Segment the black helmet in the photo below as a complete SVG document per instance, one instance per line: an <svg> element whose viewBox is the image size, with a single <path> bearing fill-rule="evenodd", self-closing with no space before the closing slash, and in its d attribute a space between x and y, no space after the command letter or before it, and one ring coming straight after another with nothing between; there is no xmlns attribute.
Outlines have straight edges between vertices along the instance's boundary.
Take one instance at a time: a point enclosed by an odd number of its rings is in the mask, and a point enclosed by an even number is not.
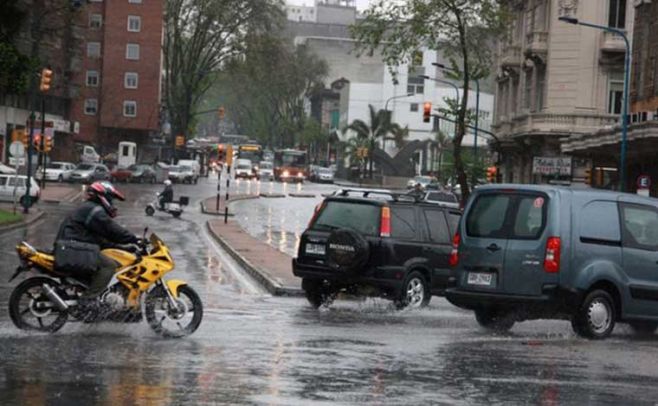
<svg viewBox="0 0 658 406"><path fill-rule="evenodd" d="M88 186L86 190L87 200L94 201L102 205L105 210L111 217L115 217L117 213L117 209L112 204L113 199L116 198L122 201L125 200L124 195L120 192L109 182L99 182L97 181Z"/></svg>

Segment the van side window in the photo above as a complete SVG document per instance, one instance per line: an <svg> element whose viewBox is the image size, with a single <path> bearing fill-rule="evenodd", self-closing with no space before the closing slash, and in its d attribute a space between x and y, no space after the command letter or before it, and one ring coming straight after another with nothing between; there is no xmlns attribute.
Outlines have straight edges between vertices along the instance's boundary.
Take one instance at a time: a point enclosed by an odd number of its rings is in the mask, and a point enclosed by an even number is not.
<svg viewBox="0 0 658 406"><path fill-rule="evenodd" d="M623 243L624 247L654 251L658 250L658 212L655 208L648 206L626 204L622 204Z"/></svg>
<svg viewBox="0 0 658 406"><path fill-rule="evenodd" d="M16 186L21 187L25 187L25 179L23 178L10 177L8 181L8 186L14 187Z"/></svg>
<svg viewBox="0 0 658 406"><path fill-rule="evenodd" d="M475 237L483 237L504 238L506 233L504 228L506 215L512 200L512 195L494 194L496 195L482 195L478 197L469 213L466 223L467 235Z"/></svg>
<svg viewBox="0 0 658 406"><path fill-rule="evenodd" d="M416 239L416 230L415 211L413 207L399 207L393 206L391 209L391 233L393 238L412 240Z"/></svg>
<svg viewBox="0 0 658 406"><path fill-rule="evenodd" d="M599 244L614 243L618 245L621 241L621 234L619 220L619 210L616 202L602 201L592 201L585 205L580 211L578 218L580 222L580 237L582 242Z"/></svg>
<svg viewBox="0 0 658 406"><path fill-rule="evenodd" d="M7 178L5 177L0 177L0 186L5 186L5 185L7 182Z"/></svg>
<svg viewBox="0 0 658 406"><path fill-rule="evenodd" d="M450 244L451 239L444 213L440 210L424 210L425 223L428 229L429 241L434 243L445 244Z"/></svg>
<svg viewBox="0 0 658 406"><path fill-rule="evenodd" d="M525 196L520 198L514 223L513 236L517 238L538 238L543 228L544 222L545 200L543 197L533 196Z"/></svg>

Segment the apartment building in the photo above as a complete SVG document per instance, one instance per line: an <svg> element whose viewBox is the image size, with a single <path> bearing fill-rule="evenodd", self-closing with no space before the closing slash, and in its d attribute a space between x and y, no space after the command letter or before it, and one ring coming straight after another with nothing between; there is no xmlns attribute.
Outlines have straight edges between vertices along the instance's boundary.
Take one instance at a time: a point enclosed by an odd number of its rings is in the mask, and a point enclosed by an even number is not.
<svg viewBox="0 0 658 406"><path fill-rule="evenodd" d="M148 0L121 0L111 3L107 0L91 0L81 12L79 24L85 26L82 44L82 54L72 78L77 90L71 104L71 120L79 122L79 130L75 138L77 142L94 144L104 153L115 152L118 142L126 140L146 146L150 136L159 129L161 69L161 50L163 27L163 2Z"/></svg>
<svg viewBox="0 0 658 406"><path fill-rule="evenodd" d="M560 16L575 17L582 21L617 28L632 33L634 10L632 1L622 0L579 1L575 0L530 0L509 2L514 11L507 37L498 43L497 56L497 81L494 129L501 141L503 150L501 170L504 182L543 183L553 180L583 180L592 164L589 156L571 154L571 149L562 150L561 145L571 138L594 134L603 128L612 128L618 124L622 98L625 46L622 38L612 33L578 25L567 24L558 20Z"/></svg>

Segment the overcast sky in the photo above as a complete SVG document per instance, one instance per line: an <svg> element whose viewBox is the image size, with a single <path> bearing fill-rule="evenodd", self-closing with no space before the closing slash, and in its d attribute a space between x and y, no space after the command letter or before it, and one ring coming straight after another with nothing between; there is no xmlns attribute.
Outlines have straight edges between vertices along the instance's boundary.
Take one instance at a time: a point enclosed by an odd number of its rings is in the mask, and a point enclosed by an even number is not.
<svg viewBox="0 0 658 406"><path fill-rule="evenodd" d="M315 4L315 0L287 0L285 1L289 4L303 5L312 6ZM365 9L372 0L356 0L357 7L360 11L361 10Z"/></svg>

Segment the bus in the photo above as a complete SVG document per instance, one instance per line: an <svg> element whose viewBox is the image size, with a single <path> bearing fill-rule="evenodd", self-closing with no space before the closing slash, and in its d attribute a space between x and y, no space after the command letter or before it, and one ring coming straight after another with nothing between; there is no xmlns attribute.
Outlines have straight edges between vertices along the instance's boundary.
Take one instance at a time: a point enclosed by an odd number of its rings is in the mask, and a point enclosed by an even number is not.
<svg viewBox="0 0 658 406"><path fill-rule="evenodd" d="M303 182L307 177L307 151L290 149L284 149L275 151L274 160L274 175L276 180L284 182L289 181Z"/></svg>
<svg viewBox="0 0 658 406"><path fill-rule="evenodd" d="M236 159L247 159L251 161L253 166L257 166L263 159L263 149L261 145L257 144L243 144L238 146Z"/></svg>

